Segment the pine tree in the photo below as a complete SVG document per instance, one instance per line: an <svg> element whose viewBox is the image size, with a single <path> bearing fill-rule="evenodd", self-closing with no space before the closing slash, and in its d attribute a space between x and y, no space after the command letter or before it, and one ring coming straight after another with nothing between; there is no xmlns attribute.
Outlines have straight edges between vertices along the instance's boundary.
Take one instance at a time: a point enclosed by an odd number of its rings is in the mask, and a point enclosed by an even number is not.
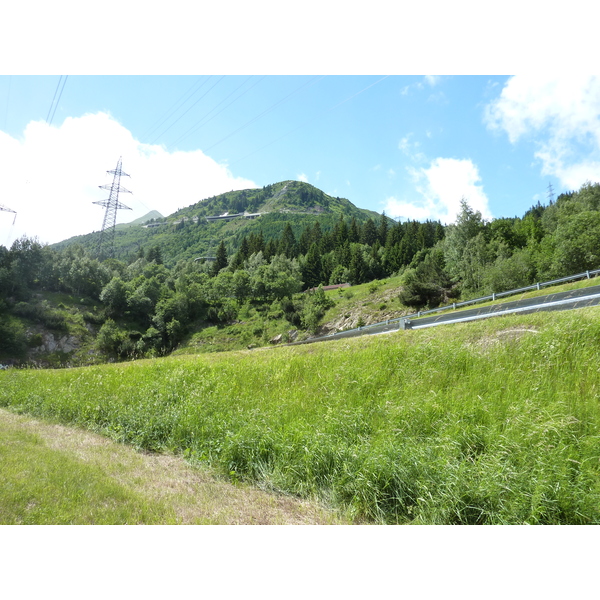
<svg viewBox="0 0 600 600"><path fill-rule="evenodd" d="M388 226L388 219L384 212L383 212L380 219L380 222L377 233L377 238L381 245L385 245L387 238L389 224Z"/></svg>
<svg viewBox="0 0 600 600"><path fill-rule="evenodd" d="M356 221L355 217L353 217L349 228L348 237L350 243L356 243L360 242L360 235L358 225Z"/></svg>
<svg viewBox="0 0 600 600"><path fill-rule="evenodd" d="M263 233L261 228L258 235L251 233L248 240L249 246L249 255L255 254L259 252L263 252L264 254L265 249L265 245Z"/></svg>
<svg viewBox="0 0 600 600"><path fill-rule="evenodd" d="M148 249L146 256L146 260L149 262L154 262L157 264L163 264L162 254L161 254L160 246L156 245Z"/></svg>
<svg viewBox="0 0 600 600"><path fill-rule="evenodd" d="M350 271L350 282L353 286L367 281L368 270L367 265L364 260L362 246L359 244L353 244L351 248L351 255L349 271Z"/></svg>
<svg viewBox="0 0 600 600"><path fill-rule="evenodd" d="M248 258L250 254L249 249L249 244L245 235L238 250L233 258L231 262L231 266L234 271L238 269L243 267L244 261Z"/></svg>
<svg viewBox="0 0 600 600"><path fill-rule="evenodd" d="M308 225L303 229L301 236L298 241L298 253L303 255L307 253L311 245L312 231L312 227Z"/></svg>
<svg viewBox="0 0 600 600"><path fill-rule="evenodd" d="M362 232L361 243L367 245L372 246L377 238L377 230L373 221L369 218L364 225Z"/></svg>
<svg viewBox="0 0 600 600"><path fill-rule="evenodd" d="M291 226L288 221L285 226L279 243L278 250L278 254L282 254L289 258L294 258L296 255L296 246L297 246L294 234Z"/></svg>
<svg viewBox="0 0 600 600"><path fill-rule="evenodd" d="M333 236L336 249L341 248L344 244L348 242L348 227L341 213L339 219L334 228Z"/></svg>
<svg viewBox="0 0 600 600"><path fill-rule="evenodd" d="M268 262L270 262L271 258L277 254L278 250L278 242L274 239L270 239L266 245L263 254L264 259Z"/></svg>
<svg viewBox="0 0 600 600"><path fill-rule="evenodd" d="M306 288L312 288L318 286L322 281L322 265L321 256L317 244L313 243L305 257L303 266L302 267L302 276Z"/></svg>
<svg viewBox="0 0 600 600"><path fill-rule="evenodd" d="M312 236L311 240L319 246L320 246L321 242L323 236L320 224L317 220L314 224L312 232Z"/></svg>
<svg viewBox="0 0 600 600"><path fill-rule="evenodd" d="M213 264L212 271L212 275L215 276L220 272L220 270L228 266L228 261L227 252L223 241L222 239L217 249L215 262Z"/></svg>

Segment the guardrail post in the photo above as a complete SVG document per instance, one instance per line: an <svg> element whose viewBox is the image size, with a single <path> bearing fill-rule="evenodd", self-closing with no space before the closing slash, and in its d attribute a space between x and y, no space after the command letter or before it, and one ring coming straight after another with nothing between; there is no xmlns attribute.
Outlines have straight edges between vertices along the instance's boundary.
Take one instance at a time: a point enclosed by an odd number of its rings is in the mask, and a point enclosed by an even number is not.
<svg viewBox="0 0 600 600"><path fill-rule="evenodd" d="M537 290L540 290L540 283L539 282L535 285L537 285Z"/></svg>
<svg viewBox="0 0 600 600"><path fill-rule="evenodd" d="M495 301L496 299L495 293L493 293L492 296L492 300Z"/></svg>
<svg viewBox="0 0 600 600"><path fill-rule="evenodd" d="M417 316L420 317L421 315L421 311L418 311Z"/></svg>
<svg viewBox="0 0 600 600"><path fill-rule="evenodd" d="M587 272L586 270L587 279L590 279L590 274L589 269Z"/></svg>
<svg viewBox="0 0 600 600"><path fill-rule="evenodd" d="M453 305L453 309L456 310L456 304L454 301Z"/></svg>

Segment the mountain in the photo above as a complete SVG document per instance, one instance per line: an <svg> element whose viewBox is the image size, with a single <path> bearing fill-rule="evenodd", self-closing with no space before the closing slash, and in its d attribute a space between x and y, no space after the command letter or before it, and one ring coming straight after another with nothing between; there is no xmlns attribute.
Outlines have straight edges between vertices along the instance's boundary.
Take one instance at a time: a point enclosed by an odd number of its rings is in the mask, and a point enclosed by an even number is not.
<svg viewBox="0 0 600 600"><path fill-rule="evenodd" d="M164 219L163 215L159 211L153 210L145 215L130 222L126 223L116 224L116 230L123 229L133 226L138 225L144 225L149 221L160 220Z"/></svg>
<svg viewBox="0 0 600 600"><path fill-rule="evenodd" d="M318 221L323 231L331 231L341 216L348 220L354 218L359 224L371 219L377 223L382 216L373 211L359 208L346 199L330 196L312 185L297 181L285 181L266 186L262 188L233 191L211 197L179 210L165 218L161 216L156 217L151 213L131 223L115 228L115 258L126 260L133 258L139 251L158 246L167 265L201 256L212 256L220 242L224 242L230 255L236 251L244 236L262 231L265 242L273 238L279 238L286 224L290 224L297 239L304 229ZM97 246L99 231L88 234L73 237L53 245L57 250L73 244L80 244L93 252ZM154 217L154 223L146 223Z"/></svg>
<svg viewBox="0 0 600 600"><path fill-rule="evenodd" d="M327 195L321 190L307 183L296 181L286 181L266 186L261 189L250 189L230 192L203 200L187 208L176 212L173 217L187 216L191 210L195 214L206 216L219 214L223 211L258 213L285 212L308 215L335 214L342 214L346 217L354 217L363 220L370 217L379 217L378 213L364 209L358 208L348 200Z"/></svg>

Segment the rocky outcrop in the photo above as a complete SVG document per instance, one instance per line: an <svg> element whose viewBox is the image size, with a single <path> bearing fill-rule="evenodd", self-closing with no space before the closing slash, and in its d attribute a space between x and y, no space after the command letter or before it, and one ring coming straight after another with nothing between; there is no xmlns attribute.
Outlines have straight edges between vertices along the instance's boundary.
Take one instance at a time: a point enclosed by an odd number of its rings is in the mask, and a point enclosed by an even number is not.
<svg viewBox="0 0 600 600"><path fill-rule="evenodd" d="M75 336L66 334L60 335L45 331L41 333L34 333L32 337L37 338L37 343L34 347L30 348L30 353L34 355L39 354L58 352L67 353L72 352L80 347L81 340Z"/></svg>

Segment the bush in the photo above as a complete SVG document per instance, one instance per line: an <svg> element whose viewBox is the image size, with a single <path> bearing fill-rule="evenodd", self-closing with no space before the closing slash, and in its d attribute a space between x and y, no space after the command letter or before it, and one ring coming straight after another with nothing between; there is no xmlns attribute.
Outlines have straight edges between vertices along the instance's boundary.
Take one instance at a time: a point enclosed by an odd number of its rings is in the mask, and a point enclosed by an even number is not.
<svg viewBox="0 0 600 600"><path fill-rule="evenodd" d="M301 327L302 323L302 308L300 304L287 297L280 300L280 305L283 311L284 316L288 322L296 327Z"/></svg>
<svg viewBox="0 0 600 600"><path fill-rule="evenodd" d="M82 315L85 322L91 324L96 325L100 325L104 323L106 319L105 315L101 313L95 313L88 311Z"/></svg>
<svg viewBox="0 0 600 600"><path fill-rule="evenodd" d="M126 356L127 348L126 348L129 337L126 331L120 329L112 319L108 319L100 329L96 339L96 345L100 351L110 355L120 357Z"/></svg>
<svg viewBox="0 0 600 600"><path fill-rule="evenodd" d="M27 347L27 339L24 328L20 322L4 315L0 321L0 355L12 358L22 358L25 354Z"/></svg>
<svg viewBox="0 0 600 600"><path fill-rule="evenodd" d="M24 302L19 302L14 306L13 313L18 316L20 316L55 330L64 331L68 330L66 319L64 313L51 308L46 300L40 304Z"/></svg>
<svg viewBox="0 0 600 600"><path fill-rule="evenodd" d="M28 340L27 344L29 348L33 348L40 347L43 343L43 339L42 334L38 333L30 336Z"/></svg>
<svg viewBox="0 0 600 600"><path fill-rule="evenodd" d="M409 269L405 275L403 290L399 293L399 299L404 305L418 309L422 308L428 305L432 308L439 306L443 296L444 290L439 285L422 281L418 276L415 270Z"/></svg>

